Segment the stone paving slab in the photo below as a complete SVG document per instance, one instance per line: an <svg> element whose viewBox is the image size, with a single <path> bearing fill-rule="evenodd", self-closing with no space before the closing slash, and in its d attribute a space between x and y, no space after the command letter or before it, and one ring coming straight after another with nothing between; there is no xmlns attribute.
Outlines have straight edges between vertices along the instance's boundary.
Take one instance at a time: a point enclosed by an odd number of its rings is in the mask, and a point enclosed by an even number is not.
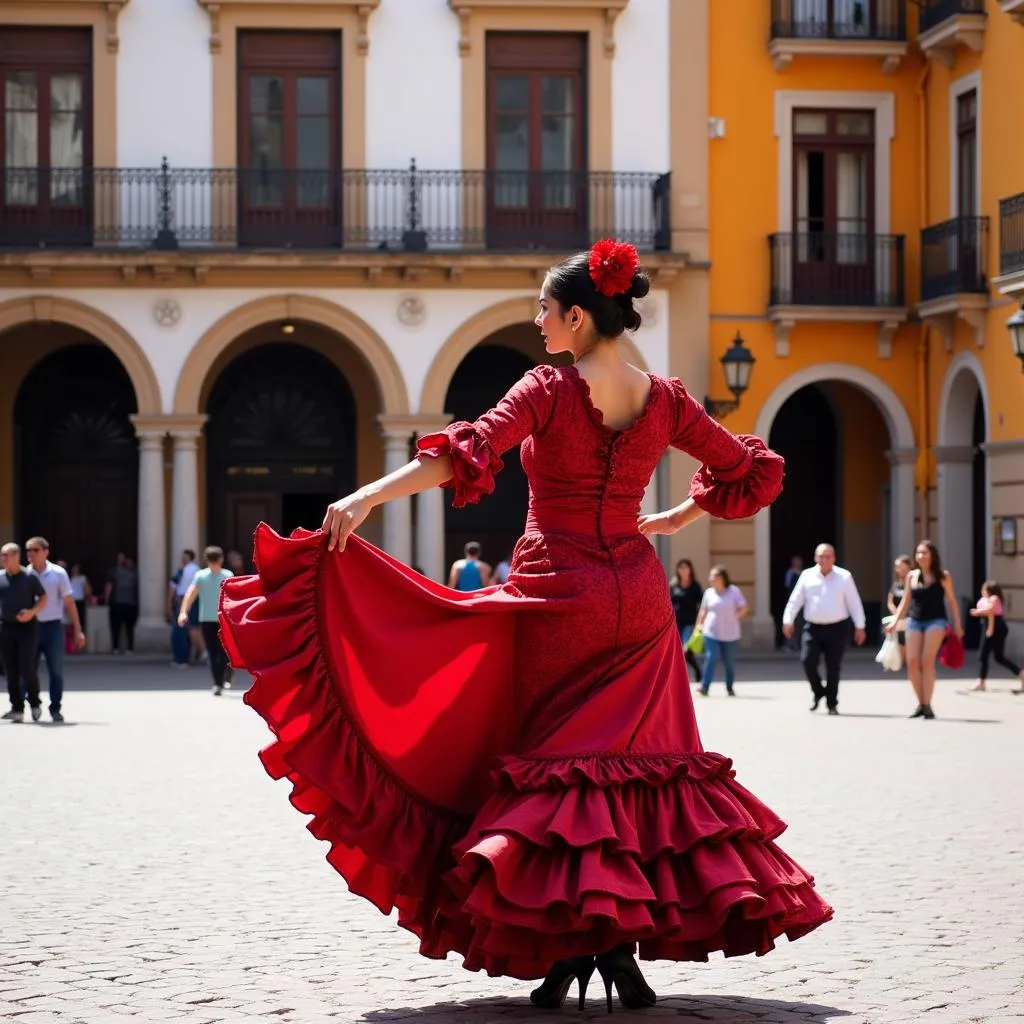
<svg viewBox="0 0 1024 1024"><path fill-rule="evenodd" d="M121 1020L223 1024L230 1022L469 1024L605 1016L601 986L595 976L586 1011L539 1012L528 1005L529 984L466 973L455 959L433 963L415 955L415 938L348 893L286 799L287 786L269 780L254 756L269 735L235 690L218 700L210 696L202 670L176 673L156 663L82 663L70 667L65 726L0 724L0 838L9 881L0 908L0 1019L27 1024L115 1024ZM1011 696L1009 680L987 695L968 695L962 678L940 681L936 722L907 721L913 702L906 682L882 677L865 658L852 663L838 718L809 714L806 684L744 681L792 676L793 662L745 662L734 701L719 690L696 704L706 746L734 757L739 780L792 823L781 844L811 871L837 912L835 922L762 958L716 959L708 964L644 965L661 1002L642 1014L615 1008L619 1023L667 1020L729 1024L902 1024L1007 1024L1024 1022L1024 698Z"/></svg>

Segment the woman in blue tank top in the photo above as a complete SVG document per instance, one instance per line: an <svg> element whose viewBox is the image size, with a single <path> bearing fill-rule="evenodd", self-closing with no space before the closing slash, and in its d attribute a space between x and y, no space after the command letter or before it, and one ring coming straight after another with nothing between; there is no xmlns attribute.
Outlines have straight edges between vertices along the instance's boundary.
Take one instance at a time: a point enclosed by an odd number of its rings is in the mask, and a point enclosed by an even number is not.
<svg viewBox="0 0 1024 1024"><path fill-rule="evenodd" d="M451 588L466 592L481 589L488 584L491 574L491 567L479 559L481 548L480 544L476 542L468 542L464 549L465 558L455 561L451 568L448 585Z"/></svg>

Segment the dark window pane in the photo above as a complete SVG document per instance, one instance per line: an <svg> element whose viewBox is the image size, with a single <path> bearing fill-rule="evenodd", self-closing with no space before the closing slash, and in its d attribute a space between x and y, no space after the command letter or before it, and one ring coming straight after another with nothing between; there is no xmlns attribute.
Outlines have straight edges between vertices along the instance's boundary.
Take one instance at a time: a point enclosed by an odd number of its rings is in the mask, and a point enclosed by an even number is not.
<svg viewBox="0 0 1024 1024"><path fill-rule="evenodd" d="M544 113L557 114L574 114L575 98L575 78L563 76L545 76L542 80L542 105Z"/></svg>
<svg viewBox="0 0 1024 1024"><path fill-rule="evenodd" d="M571 170L574 165L574 138L575 120L570 117L559 117L545 116L542 121L542 141L541 168L545 171L562 171Z"/></svg>
<svg viewBox="0 0 1024 1024"><path fill-rule="evenodd" d="M495 92L496 106L499 111L518 112L527 110L529 106L529 79L525 76L514 76L502 75L495 78Z"/></svg>
<svg viewBox="0 0 1024 1024"><path fill-rule="evenodd" d="M317 77L300 77L297 81L297 114L302 115L327 115L330 109L329 98L329 90L330 80L322 75Z"/></svg>
<svg viewBox="0 0 1024 1024"><path fill-rule="evenodd" d="M249 110L251 114L279 114L283 112L284 83L282 78L278 76L268 76L254 75L249 78Z"/></svg>

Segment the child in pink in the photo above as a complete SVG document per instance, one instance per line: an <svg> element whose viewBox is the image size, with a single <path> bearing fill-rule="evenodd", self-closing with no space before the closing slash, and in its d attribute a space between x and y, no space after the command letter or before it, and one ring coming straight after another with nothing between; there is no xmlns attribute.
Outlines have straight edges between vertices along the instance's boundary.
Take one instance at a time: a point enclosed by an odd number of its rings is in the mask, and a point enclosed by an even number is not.
<svg viewBox="0 0 1024 1024"><path fill-rule="evenodd" d="M1021 688L1011 692L1016 693L1024 692L1024 674L1017 664L1005 656L1005 645L1008 635L1008 629L1004 616L1002 588L994 580L988 580L981 586L981 597L970 613L974 617L985 619L985 633L980 651L979 676L971 691L985 691L990 657L994 655L997 662L1019 678L1021 682Z"/></svg>

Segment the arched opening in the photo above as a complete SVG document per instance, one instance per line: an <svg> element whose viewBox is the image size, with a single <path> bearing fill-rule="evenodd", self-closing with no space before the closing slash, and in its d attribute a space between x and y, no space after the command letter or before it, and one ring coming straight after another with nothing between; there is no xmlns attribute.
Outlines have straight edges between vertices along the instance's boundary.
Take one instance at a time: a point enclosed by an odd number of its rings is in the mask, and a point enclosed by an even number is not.
<svg viewBox="0 0 1024 1024"><path fill-rule="evenodd" d="M945 567L952 573L961 608L973 602L989 570L989 490L987 457L984 446L987 440L987 414L980 367L972 353L960 353L948 372L940 405L940 431L937 452L938 516L938 543ZM980 621L963 615L966 646L977 647L980 643Z"/></svg>
<svg viewBox="0 0 1024 1024"><path fill-rule="evenodd" d="M304 343L274 341L269 331L257 329L255 337L244 336L228 352L208 391L206 437L208 536L210 542L245 552L251 551L252 533L261 520L285 534L298 527L314 529L320 526L327 503L354 489L360 467L360 445L365 419L375 416L380 406L374 392L361 391L363 410L357 404L353 385L366 383L354 380L320 349L339 349L338 338L314 325L295 325ZM372 438L376 449L380 438Z"/></svg>
<svg viewBox="0 0 1024 1024"><path fill-rule="evenodd" d="M137 542L138 444L130 416L137 411L136 395L129 375L115 353L76 329L52 325L66 343L37 361L24 378L14 401L15 535L21 543L34 533L48 538L53 558L81 564L95 591L101 592L107 569L114 564L119 550L135 558ZM17 334L32 327L16 328L5 342L19 345Z"/></svg>
<svg viewBox="0 0 1024 1024"><path fill-rule="evenodd" d="M472 421L495 404L527 370L540 363L566 364L572 360L567 354L551 357L545 352L542 340L533 324L522 323L505 327L488 336L462 359L451 378L443 407L456 420ZM484 560L493 564L510 555L524 528L528 498L528 484L520 462L518 448L503 454L504 468L497 478L494 493L477 504L454 510L448 503L445 515L445 550L446 564L462 556L464 544L472 539L482 544Z"/></svg>
<svg viewBox="0 0 1024 1024"><path fill-rule="evenodd" d="M895 447L888 426L875 401L861 388L835 379L804 385L784 401L774 420L769 437L771 446L787 459L785 490L772 508L770 546L771 615L778 625L788 596L785 578L793 556L801 556L805 567L812 565L814 550L819 543L833 543L840 563L854 574L866 611L869 634L878 639L884 596L889 584L891 522L890 461L887 453Z"/></svg>

